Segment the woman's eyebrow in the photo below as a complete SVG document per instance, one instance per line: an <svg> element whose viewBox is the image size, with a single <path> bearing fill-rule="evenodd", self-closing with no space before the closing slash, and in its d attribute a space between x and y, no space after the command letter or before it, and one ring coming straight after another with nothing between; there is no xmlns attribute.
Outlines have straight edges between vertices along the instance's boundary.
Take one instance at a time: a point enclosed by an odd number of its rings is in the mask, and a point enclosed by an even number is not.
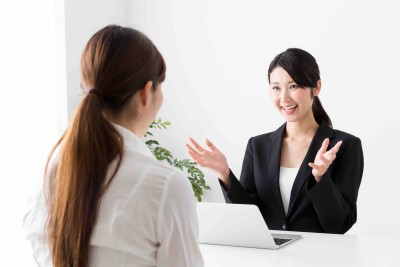
<svg viewBox="0 0 400 267"><path fill-rule="evenodd" d="M293 83L297 83L295 82L291 80L292 81L288 81L287 84ZM271 82L271 84L279 84L279 82Z"/></svg>

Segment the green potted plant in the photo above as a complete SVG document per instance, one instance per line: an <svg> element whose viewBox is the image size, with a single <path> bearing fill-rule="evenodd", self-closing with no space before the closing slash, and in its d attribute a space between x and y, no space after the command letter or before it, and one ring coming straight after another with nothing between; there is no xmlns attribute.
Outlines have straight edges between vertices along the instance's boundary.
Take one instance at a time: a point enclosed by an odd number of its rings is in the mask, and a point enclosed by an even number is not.
<svg viewBox="0 0 400 267"><path fill-rule="evenodd" d="M146 140L146 144L154 155L160 161L166 161L171 165L178 168L182 171L186 170L188 174L188 178L191 183L195 196L200 203L202 200L203 190L209 190L210 188L205 182L204 175L202 171L198 167L197 169L197 164L189 159L185 159L179 160L172 155L170 151L160 145L158 141L154 140L154 134L149 131L154 130L168 129L166 128L172 124L168 121L164 121L160 118L157 119L155 119L149 127L149 130L145 136Z"/></svg>

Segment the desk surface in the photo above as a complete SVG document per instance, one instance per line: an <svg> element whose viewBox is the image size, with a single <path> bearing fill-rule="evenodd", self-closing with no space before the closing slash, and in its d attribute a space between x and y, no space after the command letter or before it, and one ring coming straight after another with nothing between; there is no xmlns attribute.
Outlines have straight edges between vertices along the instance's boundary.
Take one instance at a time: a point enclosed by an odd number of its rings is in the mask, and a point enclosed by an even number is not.
<svg viewBox="0 0 400 267"><path fill-rule="evenodd" d="M292 266L300 267L305 266L380 266L400 266L400 236L376 236L378 235L364 236L340 235L296 232L289 232L296 234L302 234L302 238L277 250L222 246L201 244L200 246L206 267L223 267L249 266L253 267L262 266L277 266L281 267ZM283 233L278 231L272 231L276 233Z"/></svg>

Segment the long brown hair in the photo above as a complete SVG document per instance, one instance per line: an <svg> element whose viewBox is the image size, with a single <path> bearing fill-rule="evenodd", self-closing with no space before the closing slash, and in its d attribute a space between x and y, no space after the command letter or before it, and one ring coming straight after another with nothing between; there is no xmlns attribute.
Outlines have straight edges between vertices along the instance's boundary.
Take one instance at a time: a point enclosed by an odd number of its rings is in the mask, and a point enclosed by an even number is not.
<svg viewBox="0 0 400 267"><path fill-rule="evenodd" d="M123 156L123 138L103 116L104 110L118 116L133 95L149 81L153 81L154 91L165 78L166 67L162 56L152 42L142 33L134 29L110 25L94 34L88 42L82 54L81 61L81 73L82 81L88 88L93 90L84 97L72 118L66 131L50 153L45 172L47 198L49 205L49 215L47 229L54 267L69 266L78 267L88 267L89 242L96 219L101 196L110 184L118 169ZM55 158L54 163L49 163L51 158ZM116 167L110 170L111 166Z"/></svg>

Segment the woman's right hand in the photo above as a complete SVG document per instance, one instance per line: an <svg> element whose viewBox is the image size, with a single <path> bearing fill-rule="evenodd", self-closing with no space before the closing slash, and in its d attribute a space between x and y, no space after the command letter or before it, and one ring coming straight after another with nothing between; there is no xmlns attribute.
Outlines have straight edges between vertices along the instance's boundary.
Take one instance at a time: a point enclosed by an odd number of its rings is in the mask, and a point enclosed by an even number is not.
<svg viewBox="0 0 400 267"><path fill-rule="evenodd" d="M230 170L226 158L223 153L218 150L212 143L212 142L207 139L206 144L211 151L205 149L201 146L193 139L189 137L189 139L193 146L186 144L187 149L189 154L194 161L198 163L201 167L205 167L210 169L215 172L216 172L220 179L223 183L226 188L229 188L230 184L230 180L229 178Z"/></svg>

